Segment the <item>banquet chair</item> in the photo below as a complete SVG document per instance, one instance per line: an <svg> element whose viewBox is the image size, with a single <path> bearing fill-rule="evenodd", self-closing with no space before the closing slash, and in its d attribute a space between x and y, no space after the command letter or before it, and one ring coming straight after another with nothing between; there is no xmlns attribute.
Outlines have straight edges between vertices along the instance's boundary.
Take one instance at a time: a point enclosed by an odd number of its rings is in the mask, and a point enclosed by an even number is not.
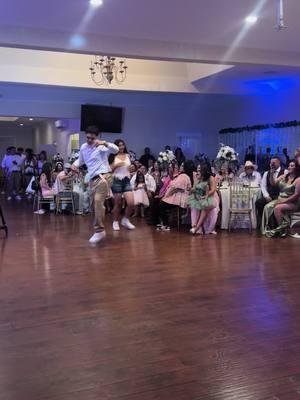
<svg viewBox="0 0 300 400"><path fill-rule="evenodd" d="M249 222L249 232L252 233L252 218L251 214L252 212L250 187L244 185L238 181L234 181L229 185L230 193L229 221L228 222L228 231L231 232L232 222L233 216L248 216Z"/></svg>
<svg viewBox="0 0 300 400"><path fill-rule="evenodd" d="M38 210L40 210L42 204L43 205L49 205L50 208L50 205L54 204L55 207L55 196L51 196L43 197L41 192L39 191L37 191L34 196L33 205L33 211ZM55 208L54 209L55 211Z"/></svg>
<svg viewBox="0 0 300 400"><path fill-rule="evenodd" d="M59 192L58 193L56 197L56 213L61 213L63 209L63 206L66 206L71 205L71 209L73 214L75 214L75 206L73 188L73 180L69 180L65 183L63 191Z"/></svg>

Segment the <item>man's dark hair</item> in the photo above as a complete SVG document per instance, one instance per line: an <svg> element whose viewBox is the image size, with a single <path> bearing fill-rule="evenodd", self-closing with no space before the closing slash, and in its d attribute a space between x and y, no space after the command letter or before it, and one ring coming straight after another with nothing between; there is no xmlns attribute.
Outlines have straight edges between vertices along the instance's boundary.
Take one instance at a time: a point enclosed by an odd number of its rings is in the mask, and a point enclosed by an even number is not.
<svg viewBox="0 0 300 400"><path fill-rule="evenodd" d="M87 134L88 133L94 134L94 135L98 136L100 132L99 131L98 127L93 125L92 126L88 126L86 129L85 133Z"/></svg>
<svg viewBox="0 0 300 400"><path fill-rule="evenodd" d="M281 163L281 160L279 156L275 155L274 157L273 155L271 159L276 159L280 161Z"/></svg>

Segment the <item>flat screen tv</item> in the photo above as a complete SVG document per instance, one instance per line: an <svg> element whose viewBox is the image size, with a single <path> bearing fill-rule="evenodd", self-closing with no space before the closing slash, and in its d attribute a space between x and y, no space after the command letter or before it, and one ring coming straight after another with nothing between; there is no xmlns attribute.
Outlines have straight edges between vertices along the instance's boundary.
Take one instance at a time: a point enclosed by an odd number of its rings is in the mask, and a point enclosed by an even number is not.
<svg viewBox="0 0 300 400"><path fill-rule="evenodd" d="M123 109L118 107L103 106L95 105L81 105L81 131L85 131L88 127L93 125L98 127L100 132L115 133L122 133L123 113Z"/></svg>

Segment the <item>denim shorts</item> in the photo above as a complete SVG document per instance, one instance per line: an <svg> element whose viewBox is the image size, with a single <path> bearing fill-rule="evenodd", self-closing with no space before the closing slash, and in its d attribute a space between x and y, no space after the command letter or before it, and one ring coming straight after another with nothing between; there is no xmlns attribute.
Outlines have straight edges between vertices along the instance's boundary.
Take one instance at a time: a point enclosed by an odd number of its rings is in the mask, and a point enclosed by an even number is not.
<svg viewBox="0 0 300 400"><path fill-rule="evenodd" d="M127 177L121 180L117 178L114 177L112 187L112 192L118 194L128 192L132 192L132 188L130 183L130 179Z"/></svg>

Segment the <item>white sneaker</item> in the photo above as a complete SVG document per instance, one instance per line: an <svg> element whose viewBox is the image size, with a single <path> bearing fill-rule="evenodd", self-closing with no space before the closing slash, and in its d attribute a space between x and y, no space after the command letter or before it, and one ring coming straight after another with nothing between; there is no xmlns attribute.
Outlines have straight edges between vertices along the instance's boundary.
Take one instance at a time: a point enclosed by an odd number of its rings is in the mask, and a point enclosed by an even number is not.
<svg viewBox="0 0 300 400"><path fill-rule="evenodd" d="M290 235L290 236L296 239L300 239L300 234L298 233L297 233Z"/></svg>
<svg viewBox="0 0 300 400"><path fill-rule="evenodd" d="M41 209L36 211L35 210L34 214L42 215L45 214L46 211L43 209Z"/></svg>
<svg viewBox="0 0 300 400"><path fill-rule="evenodd" d="M120 229L119 222L117 221L113 221L113 230L116 231L120 231Z"/></svg>
<svg viewBox="0 0 300 400"><path fill-rule="evenodd" d="M7 201L11 201L12 199L11 195L10 197L9 195L7 198Z"/></svg>
<svg viewBox="0 0 300 400"><path fill-rule="evenodd" d="M20 201L21 200L21 196L17 195L16 198L16 200Z"/></svg>
<svg viewBox="0 0 300 400"><path fill-rule="evenodd" d="M89 239L89 243L91 244L95 244L99 242L105 238L106 236L106 235L105 231L101 231L103 232L98 232L94 233L94 235Z"/></svg>
<svg viewBox="0 0 300 400"><path fill-rule="evenodd" d="M123 216L121 223L121 225L130 230L134 230L135 228L135 226L130 222L128 218L124 217Z"/></svg>

